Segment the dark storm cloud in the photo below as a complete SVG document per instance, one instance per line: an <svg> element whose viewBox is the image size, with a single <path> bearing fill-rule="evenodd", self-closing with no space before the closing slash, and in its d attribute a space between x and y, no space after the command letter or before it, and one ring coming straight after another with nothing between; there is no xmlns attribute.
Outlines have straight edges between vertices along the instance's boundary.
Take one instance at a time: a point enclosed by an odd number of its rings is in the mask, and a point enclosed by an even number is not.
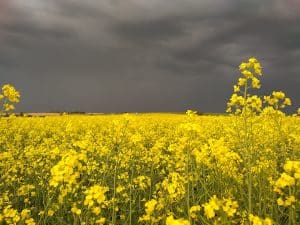
<svg viewBox="0 0 300 225"><path fill-rule="evenodd" d="M169 18L156 21L139 21L131 23L120 23L116 24L113 30L114 33L119 36L120 40L125 39L135 42L146 42L165 41L176 38L177 36L181 36L185 34L184 30L184 26L179 22L175 23L173 19L167 19Z"/></svg>
<svg viewBox="0 0 300 225"><path fill-rule="evenodd" d="M255 56L263 62L265 75L262 80L265 88L261 93L265 94L274 89L283 89L294 101L294 109L299 106L300 67L298 62L300 57L300 5L297 0L267 0L263 1L253 0L206 0L200 1L192 0L152 1L140 0L118 1L107 1L51 0L47 1L31 0L27 1L11 0L5 10L0 8L0 64L1 82L13 83L22 93L22 103L18 106L19 111L125 111L181 111L191 108L203 111L213 111L222 112L238 74L237 65L250 56Z"/></svg>
<svg viewBox="0 0 300 225"><path fill-rule="evenodd" d="M28 23L24 23L20 22L21 23L6 24L1 27L2 32L5 32L9 34L14 34L18 35L19 34L25 36L30 36L30 37L38 39L43 38L66 38L70 37L70 33L68 30L60 28L59 29L55 28L49 28L39 27L39 26Z"/></svg>

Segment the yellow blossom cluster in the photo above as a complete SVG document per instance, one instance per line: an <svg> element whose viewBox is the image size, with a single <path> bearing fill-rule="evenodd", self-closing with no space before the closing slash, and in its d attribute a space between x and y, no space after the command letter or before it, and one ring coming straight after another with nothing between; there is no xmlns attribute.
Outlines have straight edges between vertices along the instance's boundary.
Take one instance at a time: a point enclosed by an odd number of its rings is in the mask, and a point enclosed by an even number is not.
<svg viewBox="0 0 300 225"><path fill-rule="evenodd" d="M197 217L198 212L200 212L201 208L201 206L199 205L196 205L192 206L189 210L189 214L192 219L196 219Z"/></svg>
<svg viewBox="0 0 300 225"><path fill-rule="evenodd" d="M258 76L262 76L262 69L260 64L257 59L252 57L246 62L241 63L239 67L240 72L243 76L239 78L237 83L234 87L234 92L229 100L227 104L227 112L231 113L232 111L236 114L249 114L253 113L258 114L262 112L264 108L262 103L266 104L265 108L271 107L271 108L276 110L285 108L291 105L291 99L285 96L284 92L280 91L273 91L271 95L263 97L263 101L260 96L255 95L251 95L251 90L261 88L261 84Z"/></svg>
<svg viewBox="0 0 300 225"><path fill-rule="evenodd" d="M18 103L20 99L20 93L12 86L8 84L6 84L2 86L2 91L0 94L0 102L2 106L2 108L0 111L9 111L15 109L14 104L14 103Z"/></svg>
<svg viewBox="0 0 300 225"><path fill-rule="evenodd" d="M227 198L219 199L215 196L217 195L215 195L211 197L208 202L203 204L204 212L205 216L209 219L211 219L215 217L218 211L223 210L224 213L229 217L233 217L237 211L238 205L237 201L235 201L230 198L226 199Z"/></svg>
<svg viewBox="0 0 300 225"><path fill-rule="evenodd" d="M290 207L290 206L294 208L298 204L299 206L300 192L300 161L288 161L283 165L284 171L276 181L275 180L274 187L274 191L278 193L280 196L277 200L277 202L279 206Z"/></svg>
<svg viewBox="0 0 300 225"><path fill-rule="evenodd" d="M84 201L84 205L88 206L90 208L94 206L97 202L98 205L104 204L106 200L106 198L105 194L108 190L108 187L103 187L98 185L94 185L84 192L86 196ZM93 212L98 215L100 212L100 208L94 207L93 210ZM96 209L94 208L98 208Z"/></svg>
<svg viewBox="0 0 300 225"><path fill-rule="evenodd" d="M150 222L155 220L155 217L153 215L155 211L156 207L158 203L157 200L153 199L150 200L145 203L145 215L144 215L138 219L140 220L138 221L150 221Z"/></svg>
<svg viewBox="0 0 300 225"><path fill-rule="evenodd" d="M239 69L243 77L239 78L238 82L235 86L234 84L234 92L236 93L241 92L241 88L244 86L246 86L251 85L253 89L254 88L258 89L261 87L260 82L260 80L256 77L258 76L262 76L262 68L259 62L256 58L252 57L253 58L249 58L248 62L244 62L240 64ZM250 85L249 83L250 80Z"/></svg>
<svg viewBox="0 0 300 225"><path fill-rule="evenodd" d="M16 209L12 208L12 205L7 205L3 210L1 215L0 213L0 221L4 222L4 224L19 224L32 225L36 225L36 223L32 217L31 219L30 212L32 212L28 209L25 209L23 210L19 213Z"/></svg>
<svg viewBox="0 0 300 225"><path fill-rule="evenodd" d="M239 78L237 83L234 87L234 92L227 104L227 112L235 112L236 114L253 112L257 113L261 112L262 104L261 98L255 95L251 96L249 94L249 89L259 89L261 86L260 81L258 77L262 75L262 68L259 61L255 57L249 58L248 62L244 62L240 64L239 69L243 76Z"/></svg>
<svg viewBox="0 0 300 225"><path fill-rule="evenodd" d="M252 214L250 214L249 217L249 219L251 223L251 225L273 225L274 223L271 219L267 217L268 218L263 219L257 216L255 216Z"/></svg>
<svg viewBox="0 0 300 225"><path fill-rule="evenodd" d="M85 170L81 162L82 161L86 161L86 156L84 153L78 154L75 152L69 151L66 155L62 157L62 160L58 162L58 164L52 167L51 170L51 174L52 176L49 182L50 187L51 186L56 187L60 184L71 186L72 184L76 184L76 180L80 177L80 174L81 170Z"/></svg>
<svg viewBox="0 0 300 225"><path fill-rule="evenodd" d="M168 216L166 220L166 225L190 225L190 222L188 220L180 218L181 219L174 219L173 215L169 216Z"/></svg>
<svg viewBox="0 0 300 225"><path fill-rule="evenodd" d="M271 95L269 96L264 96L264 101L270 106L276 109L282 108L280 109L282 109L286 107L291 105L291 99L285 96L285 95L286 94L281 91L273 91Z"/></svg>

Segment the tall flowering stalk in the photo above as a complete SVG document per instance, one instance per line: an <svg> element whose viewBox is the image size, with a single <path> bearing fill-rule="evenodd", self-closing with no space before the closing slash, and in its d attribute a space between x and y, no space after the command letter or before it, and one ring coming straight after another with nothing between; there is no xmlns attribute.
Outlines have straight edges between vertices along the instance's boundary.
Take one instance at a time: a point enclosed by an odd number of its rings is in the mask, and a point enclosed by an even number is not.
<svg viewBox="0 0 300 225"><path fill-rule="evenodd" d="M254 199L254 193L258 191L261 196L260 188L257 190L255 182L256 178L253 173L257 160L259 160L257 150L255 147L255 132L253 127L257 124L258 115L260 115L273 120L275 125L275 130L279 132L281 147L278 154L282 154L281 151L286 152L288 151L285 144L285 138L282 129L282 122L281 122L285 115L281 110L291 105L291 100L281 91L273 91L271 95L262 97L263 99L259 96L252 94L253 90L261 88L260 78L262 75L262 68L260 63L257 59L252 57L246 62L242 62L238 68L242 75L238 80L237 84L233 86L234 91L227 105L227 112L235 114L237 119L241 119L241 127L238 128L238 132L241 142L241 153L242 159L245 163L245 173L246 175L245 184L247 188L247 199L248 197L247 209L250 216L250 222L254 222L256 217L253 217L252 212L253 214L255 204Z"/></svg>
<svg viewBox="0 0 300 225"><path fill-rule="evenodd" d="M238 79L238 83L234 87L234 92L227 104L227 112L232 112L237 115L241 115L243 122L244 137L243 139L245 155L245 159L247 168L247 178L248 200L248 211L251 215L252 211L252 179L251 170L253 159L252 160L253 155L252 153L251 138L252 134L251 133L251 117L262 111L262 101L260 97L256 95L251 95L250 92L251 89L259 89L261 86L260 81L258 77L262 75L262 68L259 62L256 58L249 58L248 62L244 62L240 64L239 69L243 76Z"/></svg>

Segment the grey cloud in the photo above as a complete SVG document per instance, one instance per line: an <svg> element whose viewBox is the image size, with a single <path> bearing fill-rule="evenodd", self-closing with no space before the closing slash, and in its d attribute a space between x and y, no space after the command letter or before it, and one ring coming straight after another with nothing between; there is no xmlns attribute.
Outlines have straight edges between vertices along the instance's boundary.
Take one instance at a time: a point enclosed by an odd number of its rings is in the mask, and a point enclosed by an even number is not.
<svg viewBox="0 0 300 225"><path fill-rule="evenodd" d="M59 27L60 28L54 27L50 28L40 27L40 26L29 23L19 22L21 23L7 24L3 25L1 28L1 32L3 32L14 35L22 35L25 39L27 35L28 36L35 39L50 38L59 39L64 38L64 39L68 38L73 37L75 33L70 30L67 29L69 28L65 28Z"/></svg>
<svg viewBox="0 0 300 225"><path fill-rule="evenodd" d="M145 21L133 23L120 23L116 24L113 28L113 33L121 39L119 40L126 39L132 42L146 42L167 41L170 39L174 39L179 36L185 35L185 29L183 25L178 20L176 24L173 19L165 19L163 20L155 20Z"/></svg>
<svg viewBox="0 0 300 225"><path fill-rule="evenodd" d="M281 1L235 0L207 0L203 1L189 0L145 1L147 0L109 1L50 0L45 3L38 0L32 0L30 6L19 0L11 0L12 18L0 23L0 62L1 82L11 82L22 92L23 100L17 109L21 111L101 111L105 112L138 111L181 111L191 108L207 111L222 112L238 74L236 67L243 60L250 56L255 56L261 60L264 66L263 87L262 94L281 88L291 96L295 104L293 111L299 104L299 77L300 35L299 28L300 18L297 13L297 2L292 0Z"/></svg>

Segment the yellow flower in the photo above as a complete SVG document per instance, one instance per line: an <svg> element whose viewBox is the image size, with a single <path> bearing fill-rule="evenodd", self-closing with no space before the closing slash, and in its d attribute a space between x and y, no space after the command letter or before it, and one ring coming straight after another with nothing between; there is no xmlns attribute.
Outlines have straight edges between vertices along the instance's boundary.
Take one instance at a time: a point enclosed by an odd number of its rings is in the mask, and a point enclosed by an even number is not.
<svg viewBox="0 0 300 225"><path fill-rule="evenodd" d="M222 208L225 213L230 217L233 217L234 215L237 211L238 205L237 201L233 201L230 199L224 199L224 202Z"/></svg>
<svg viewBox="0 0 300 225"><path fill-rule="evenodd" d="M289 206L296 202L295 196L291 196L287 197L287 198L284 204L285 206Z"/></svg>
<svg viewBox="0 0 300 225"><path fill-rule="evenodd" d="M106 220L106 219L102 217L103 218L101 218L98 220L96 220L96 224L100 224L101 225L105 224Z"/></svg>
<svg viewBox="0 0 300 225"><path fill-rule="evenodd" d="M239 70L245 70L248 66L248 64L246 63L241 63L239 67Z"/></svg>
<svg viewBox="0 0 300 225"><path fill-rule="evenodd" d="M24 219L31 217L30 216L30 210L29 209L25 209L21 211L21 218Z"/></svg>
<svg viewBox="0 0 300 225"><path fill-rule="evenodd" d="M220 208L221 203L219 199L218 199L215 194L213 197L211 197L208 203L203 204L205 216L209 219L213 218L214 216L215 218L215 211L218 211Z"/></svg>
<svg viewBox="0 0 300 225"><path fill-rule="evenodd" d="M51 217L52 216L53 216L55 212L51 209L49 211L48 209L47 215Z"/></svg>
<svg viewBox="0 0 300 225"><path fill-rule="evenodd" d="M15 103L15 102L19 102L20 95L18 91L16 91L16 89L12 86L8 84L4 85L3 85L2 89L3 93L4 96L8 98L9 101Z"/></svg>
<svg viewBox="0 0 300 225"><path fill-rule="evenodd" d="M247 78L245 79L253 78L254 75L248 70L243 70L241 73Z"/></svg>
<svg viewBox="0 0 300 225"><path fill-rule="evenodd" d="M8 205L8 206L4 208L3 213L3 217L10 218L14 221L13 222L17 223L21 218L20 217L17 210L13 209L11 205Z"/></svg>
<svg viewBox="0 0 300 225"><path fill-rule="evenodd" d="M260 63L256 62L258 63L256 63L253 65L254 71L257 75L262 76L262 69Z"/></svg>
<svg viewBox="0 0 300 225"><path fill-rule="evenodd" d="M289 98L285 98L283 104L289 106L292 104L291 101L291 99Z"/></svg>
<svg viewBox="0 0 300 225"><path fill-rule="evenodd" d="M278 188L283 188L287 186L293 186L295 183L295 179L296 178L292 177L286 173L282 173L280 178L275 182L275 186Z"/></svg>
<svg viewBox="0 0 300 225"><path fill-rule="evenodd" d="M152 214L154 210L156 205L157 205L157 201L155 199L151 199L151 200L145 203L145 209L146 207L145 211L147 215L151 215Z"/></svg>
<svg viewBox="0 0 300 225"><path fill-rule="evenodd" d="M201 209L200 205L194 205L196 206L192 206L189 211L190 216L192 219L196 219L197 217L197 211L198 213Z"/></svg>
<svg viewBox="0 0 300 225"><path fill-rule="evenodd" d="M134 183L142 190L144 190L150 185L151 181L149 177L143 176L139 176L137 177L133 180L133 184Z"/></svg>
<svg viewBox="0 0 300 225"><path fill-rule="evenodd" d="M285 98L285 94L281 91L273 91L272 94L273 97L277 99L284 99Z"/></svg>
<svg viewBox="0 0 300 225"><path fill-rule="evenodd" d="M4 111L8 111L13 110L15 109L14 105L6 103L3 105Z"/></svg>
<svg viewBox="0 0 300 225"><path fill-rule="evenodd" d="M281 197L277 199L277 203L279 206L283 206L284 204L284 202L282 198Z"/></svg>
<svg viewBox="0 0 300 225"><path fill-rule="evenodd" d="M252 57L250 59L249 57L249 61L248 59L249 63L254 64L258 62L258 60L256 58Z"/></svg>
<svg viewBox="0 0 300 225"><path fill-rule="evenodd" d="M244 86L246 84L247 80L248 79L243 78L239 78L238 81L238 86Z"/></svg>
<svg viewBox="0 0 300 225"><path fill-rule="evenodd" d="M187 220L181 218L179 219L174 219L173 215L169 216L168 216L166 220L166 225L190 225L190 222Z"/></svg>
<svg viewBox="0 0 300 225"><path fill-rule="evenodd" d="M253 77L252 80L252 87L258 89L261 87L260 80L255 77Z"/></svg>
<svg viewBox="0 0 300 225"><path fill-rule="evenodd" d="M249 219L252 225L263 225L263 223L261 219L257 216L252 215L251 213L249 216Z"/></svg>
<svg viewBox="0 0 300 225"><path fill-rule="evenodd" d="M252 214L249 215L249 220L251 223L251 225L273 225L273 221L269 218L267 217L264 219L261 218L257 216L255 216Z"/></svg>
<svg viewBox="0 0 300 225"><path fill-rule="evenodd" d="M271 219L267 217L267 219L266 217L263 223L265 225L273 225L273 223L272 219Z"/></svg>
<svg viewBox="0 0 300 225"><path fill-rule="evenodd" d="M75 214L80 215L81 213L81 209L78 209L75 205L71 208L71 212Z"/></svg>
<svg viewBox="0 0 300 225"><path fill-rule="evenodd" d="M119 193L126 189L126 188L122 186L118 186L116 189L116 192Z"/></svg>
<svg viewBox="0 0 300 225"><path fill-rule="evenodd" d="M33 218L31 218L26 220L25 219L25 223L28 225L35 225L36 224Z"/></svg>
<svg viewBox="0 0 300 225"><path fill-rule="evenodd" d="M92 211L95 215L99 215L101 211L100 207L94 207L93 206Z"/></svg>
<svg viewBox="0 0 300 225"><path fill-rule="evenodd" d="M240 91L240 87L238 85L234 85L234 92L239 92Z"/></svg>

